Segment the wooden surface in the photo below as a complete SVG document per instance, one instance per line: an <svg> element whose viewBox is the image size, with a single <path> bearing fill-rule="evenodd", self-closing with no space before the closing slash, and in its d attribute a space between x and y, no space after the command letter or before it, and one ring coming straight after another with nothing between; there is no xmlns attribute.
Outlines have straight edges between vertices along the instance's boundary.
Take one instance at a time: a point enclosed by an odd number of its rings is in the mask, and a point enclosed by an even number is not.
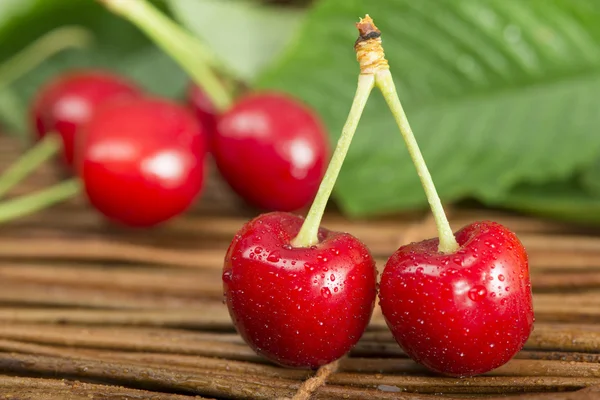
<svg viewBox="0 0 600 400"><path fill-rule="evenodd" d="M221 273L223 254L236 230L256 212L244 207L214 178L197 206L183 217L155 230L128 230L107 224L79 198L0 227L0 373L0 399L91 399L292 398L315 372L279 368L256 356L236 334L222 300ZM495 398L542 399L600 399L600 231L498 212L462 209L451 209L450 220L455 229L476 219L494 219L516 231L530 254L536 327L524 350L510 363L485 375L468 379L455 379L432 375L406 357L393 340L378 309L358 346L311 396L316 399L376 399ZM379 267L400 244L435 235L433 223L426 214L351 223L333 212L326 216L325 225L331 229L348 231L365 241L377 258ZM46 166L15 190L12 196L27 193L59 181L61 175L53 166ZM18 143L0 137L0 172L20 154Z"/></svg>

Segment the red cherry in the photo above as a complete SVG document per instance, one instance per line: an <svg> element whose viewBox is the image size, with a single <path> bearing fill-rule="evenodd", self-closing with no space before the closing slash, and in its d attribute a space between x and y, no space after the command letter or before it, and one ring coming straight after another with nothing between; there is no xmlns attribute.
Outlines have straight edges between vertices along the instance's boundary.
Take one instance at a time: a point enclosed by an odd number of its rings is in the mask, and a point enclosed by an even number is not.
<svg viewBox="0 0 600 400"><path fill-rule="evenodd" d="M527 255L523 246L514 233L501 225L493 222L478 222L465 227L454 235L460 247L455 253L442 254L438 252L438 238L403 246L394 253L387 262L381 279L379 296L382 312L396 340L410 357L434 371L455 376L470 376L486 372L505 364L523 347L532 330L534 318Z"/></svg>
<svg viewBox="0 0 600 400"><path fill-rule="evenodd" d="M217 129L217 118L218 112L212 101L204 91L193 83L188 86L187 95L188 102L192 109L196 117L206 132L207 135L211 141Z"/></svg>
<svg viewBox="0 0 600 400"><path fill-rule="evenodd" d="M150 98L136 98L107 104L96 112L83 130L76 157L87 196L92 204L109 218L131 226L151 226L162 222L186 210L201 190L204 178L206 147L204 135L197 121L187 109L167 100Z"/></svg>
<svg viewBox="0 0 600 400"><path fill-rule="evenodd" d="M226 302L235 325L243 338L255 351L276 363L290 367L315 368L340 358L354 346L364 332L372 314L376 293L376 270L374 260L366 246L353 236L320 228L318 244L312 247L294 248L289 244L298 233L304 219L288 213L274 212L262 215L244 225L235 237L227 252L224 266L223 279Z"/></svg>
<svg viewBox="0 0 600 400"><path fill-rule="evenodd" d="M30 112L38 138L43 138L48 132L55 132L61 135L64 145L64 160L70 167L73 163L73 154L75 137L81 126L87 122L96 108L109 100L132 97L141 95L141 90L132 83L108 71L92 70L82 70L80 71L69 71L53 79L40 89L32 103Z"/></svg>
<svg viewBox="0 0 600 400"><path fill-rule="evenodd" d="M314 198L325 170L329 152L329 146L325 131L317 116L310 110L292 98L280 93L255 93L242 98L228 111L220 119L213 145L213 152L217 165L223 176L234 190L252 205L268 210L289 211L301 209L310 203Z"/></svg>

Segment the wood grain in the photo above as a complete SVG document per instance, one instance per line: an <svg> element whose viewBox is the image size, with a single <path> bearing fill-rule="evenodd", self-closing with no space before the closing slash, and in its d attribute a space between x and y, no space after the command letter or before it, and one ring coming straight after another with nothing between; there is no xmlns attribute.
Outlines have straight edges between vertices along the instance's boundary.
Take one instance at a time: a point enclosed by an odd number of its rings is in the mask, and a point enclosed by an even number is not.
<svg viewBox="0 0 600 400"><path fill-rule="evenodd" d="M243 223L257 214L226 189L213 168L206 193L187 214L157 229L135 230L112 225L91 210L82 196L52 208L0 226L0 372L0 397L8 399L164 399L168 400L222 398L259 399L291 398L315 372L277 367L254 353L235 331L222 299L221 270L224 253L232 237ZM456 207L451 208L450 221L455 229L474 220L493 219L515 230L529 251L536 318L535 329L524 349L507 364L482 376L466 379L448 378L433 374L409 359L394 341L380 312L376 310L367 331L353 350L312 394L313 399L403 399L410 400L457 399L583 400L600 398L600 230L493 210ZM349 232L361 238L371 248L381 270L386 259L399 245L435 235L435 227L425 211L378 219L350 221L332 210L325 216L324 225L331 229ZM59 181L65 175L50 162L12 192L12 196L30 193ZM0 172L19 154L20 144L0 136Z"/></svg>

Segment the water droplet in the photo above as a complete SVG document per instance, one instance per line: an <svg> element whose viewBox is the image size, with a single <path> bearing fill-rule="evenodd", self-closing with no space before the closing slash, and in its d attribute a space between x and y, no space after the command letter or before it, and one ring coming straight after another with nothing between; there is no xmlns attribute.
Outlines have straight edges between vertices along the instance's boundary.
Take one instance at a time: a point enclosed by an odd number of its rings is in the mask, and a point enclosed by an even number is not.
<svg viewBox="0 0 600 400"><path fill-rule="evenodd" d="M331 248L330 251L335 255L339 255L340 253L339 249L335 248Z"/></svg>
<svg viewBox="0 0 600 400"><path fill-rule="evenodd" d="M255 246L254 253L259 254L263 252L263 248L259 246L257 246L256 248Z"/></svg>
<svg viewBox="0 0 600 400"><path fill-rule="evenodd" d="M507 293L510 289L510 287L508 286L507 287L506 285L505 290Z"/></svg>
<svg viewBox="0 0 600 400"><path fill-rule="evenodd" d="M289 244L285 244L281 246L283 247L282 248L286 250L291 250L294 248Z"/></svg>
<svg viewBox="0 0 600 400"><path fill-rule="evenodd" d="M314 267L308 263L306 263L305 262L304 267L307 271L314 271Z"/></svg>
<svg viewBox="0 0 600 400"><path fill-rule="evenodd" d="M270 253L267 258L267 261L272 262L279 262L281 257L278 251L274 251Z"/></svg>
<svg viewBox="0 0 600 400"><path fill-rule="evenodd" d="M478 301L484 298L487 293L487 291L485 287L480 285L477 285L470 289L468 293L468 297L473 301Z"/></svg>
<svg viewBox="0 0 600 400"><path fill-rule="evenodd" d="M500 281L504 281L505 279L504 275L500 274L499 276L498 274L498 280Z"/></svg>
<svg viewBox="0 0 600 400"><path fill-rule="evenodd" d="M227 283L232 281L233 276L233 272L232 269L227 269L229 270L224 271L222 276L222 280Z"/></svg>
<svg viewBox="0 0 600 400"><path fill-rule="evenodd" d="M334 290L335 294L336 293L339 291L338 287L335 287Z"/></svg>
<svg viewBox="0 0 600 400"><path fill-rule="evenodd" d="M336 279L334 274L331 274L330 277L330 279L332 282L336 280L334 279Z"/></svg>
<svg viewBox="0 0 600 400"><path fill-rule="evenodd" d="M317 255L317 257L316 257L319 262L327 262L328 260L328 258L323 256L324 255Z"/></svg>
<svg viewBox="0 0 600 400"><path fill-rule="evenodd" d="M321 295L326 298L328 299L329 298L332 296L330 289L327 287L322 287L321 290Z"/></svg>
<svg viewBox="0 0 600 400"><path fill-rule="evenodd" d="M424 268L423 267L419 267L414 271L418 274L422 274L424 272Z"/></svg>

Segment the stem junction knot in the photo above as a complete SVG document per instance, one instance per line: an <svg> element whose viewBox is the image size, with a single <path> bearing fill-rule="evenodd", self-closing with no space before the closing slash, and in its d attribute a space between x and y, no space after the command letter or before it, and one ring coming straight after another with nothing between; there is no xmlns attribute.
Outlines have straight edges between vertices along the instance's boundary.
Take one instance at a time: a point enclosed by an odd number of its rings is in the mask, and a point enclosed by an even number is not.
<svg viewBox="0 0 600 400"><path fill-rule="evenodd" d="M382 45L380 30L375 26L371 17L367 14L365 17L360 19L356 26L359 32L359 36L356 41L354 46L358 62L359 62L361 74L372 74L385 69L389 69L388 62L385 57Z"/></svg>

